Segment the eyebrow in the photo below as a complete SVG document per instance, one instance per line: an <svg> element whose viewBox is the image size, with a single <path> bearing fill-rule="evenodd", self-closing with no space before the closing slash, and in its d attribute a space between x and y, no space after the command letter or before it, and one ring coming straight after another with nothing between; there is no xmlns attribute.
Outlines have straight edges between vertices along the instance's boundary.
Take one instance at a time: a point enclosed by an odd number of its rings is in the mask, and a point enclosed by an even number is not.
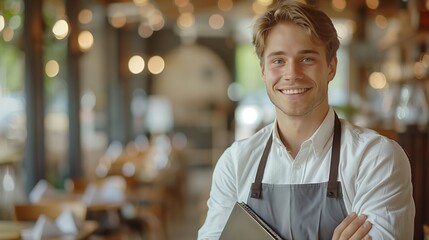
<svg viewBox="0 0 429 240"><path fill-rule="evenodd" d="M317 51L309 49L304 49L306 50L301 50L297 53L302 54L314 54L319 55L321 54ZM267 57L275 56L280 55L286 55L286 52L282 51L274 51L276 52L272 52L267 55Z"/></svg>

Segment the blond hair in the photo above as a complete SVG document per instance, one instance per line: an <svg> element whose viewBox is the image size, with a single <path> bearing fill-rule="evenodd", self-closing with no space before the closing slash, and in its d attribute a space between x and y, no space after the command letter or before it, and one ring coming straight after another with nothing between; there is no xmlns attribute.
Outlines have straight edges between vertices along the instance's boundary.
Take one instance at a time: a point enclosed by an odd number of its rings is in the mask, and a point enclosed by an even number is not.
<svg viewBox="0 0 429 240"><path fill-rule="evenodd" d="M257 55L262 63L264 52L266 39L272 28L279 23L286 22L295 24L306 30L312 38L320 42L325 45L327 61L330 62L335 55L339 47L339 42L336 30L330 18L322 11L310 5L295 1L285 0L279 0L277 4L273 4L263 15L258 18L254 25L253 42Z"/></svg>

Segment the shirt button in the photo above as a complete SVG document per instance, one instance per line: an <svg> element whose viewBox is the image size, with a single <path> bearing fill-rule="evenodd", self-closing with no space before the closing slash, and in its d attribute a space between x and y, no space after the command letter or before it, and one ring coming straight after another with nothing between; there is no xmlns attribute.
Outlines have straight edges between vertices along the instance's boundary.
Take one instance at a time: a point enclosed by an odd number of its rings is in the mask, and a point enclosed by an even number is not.
<svg viewBox="0 0 429 240"><path fill-rule="evenodd" d="M297 165L293 165L293 169L296 170L297 170L301 169L301 165L299 164L295 164Z"/></svg>

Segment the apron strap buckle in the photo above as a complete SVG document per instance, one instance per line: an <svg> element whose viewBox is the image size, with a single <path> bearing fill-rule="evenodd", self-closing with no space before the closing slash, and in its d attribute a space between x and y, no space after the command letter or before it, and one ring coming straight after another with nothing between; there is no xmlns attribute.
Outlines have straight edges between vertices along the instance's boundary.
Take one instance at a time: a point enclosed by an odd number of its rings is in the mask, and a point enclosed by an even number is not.
<svg viewBox="0 0 429 240"><path fill-rule="evenodd" d="M260 199L261 198L262 184L263 183L252 183L251 188L251 197L254 198Z"/></svg>
<svg viewBox="0 0 429 240"><path fill-rule="evenodd" d="M334 183L329 182L328 184L327 193L327 197L332 198L338 198L338 182L334 182Z"/></svg>

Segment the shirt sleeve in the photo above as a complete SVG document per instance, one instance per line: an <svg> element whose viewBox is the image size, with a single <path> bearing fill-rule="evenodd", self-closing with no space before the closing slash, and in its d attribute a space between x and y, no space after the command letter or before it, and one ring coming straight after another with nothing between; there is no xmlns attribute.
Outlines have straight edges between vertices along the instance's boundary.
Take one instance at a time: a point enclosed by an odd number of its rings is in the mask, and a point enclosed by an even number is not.
<svg viewBox="0 0 429 240"><path fill-rule="evenodd" d="M352 206L352 210L360 214L362 213L367 215L370 222L374 225L370 231L371 239L413 239L415 208L412 194L411 171L410 164L407 156L401 147L394 141L382 137L379 142L364 155L357 175L355 188L356 194Z"/></svg>
<svg viewBox="0 0 429 240"><path fill-rule="evenodd" d="M213 239L219 239L222 231L237 199L236 176L236 172L231 153L232 151L230 146L222 155L217 163L213 172L211 189L209 198L207 203L208 209L206 220L198 232L198 240Z"/></svg>

